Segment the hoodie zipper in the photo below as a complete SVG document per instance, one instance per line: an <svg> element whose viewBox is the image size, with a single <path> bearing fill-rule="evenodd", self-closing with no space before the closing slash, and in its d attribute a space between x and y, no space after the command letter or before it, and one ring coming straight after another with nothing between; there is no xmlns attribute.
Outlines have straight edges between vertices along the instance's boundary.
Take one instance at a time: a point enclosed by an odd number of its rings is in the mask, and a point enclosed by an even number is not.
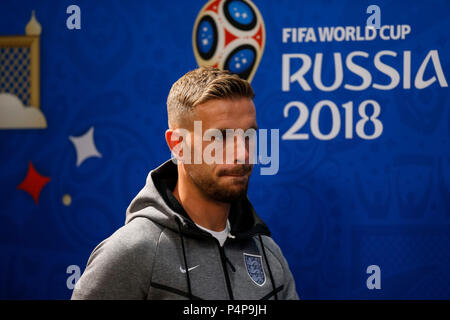
<svg viewBox="0 0 450 320"><path fill-rule="evenodd" d="M233 294L230 280L226 264L226 258L224 248L221 246L220 245L218 241L216 239L216 242L218 246L220 254L221 260L222 265L225 277L227 288L230 299L230 300L234 300L234 298Z"/></svg>

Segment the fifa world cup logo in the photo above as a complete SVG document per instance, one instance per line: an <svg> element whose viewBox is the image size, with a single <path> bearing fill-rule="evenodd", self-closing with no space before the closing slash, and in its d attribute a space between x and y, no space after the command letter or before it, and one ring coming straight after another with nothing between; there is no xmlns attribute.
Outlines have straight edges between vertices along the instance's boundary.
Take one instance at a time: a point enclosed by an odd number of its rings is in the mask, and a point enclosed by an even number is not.
<svg viewBox="0 0 450 320"><path fill-rule="evenodd" d="M193 31L193 48L196 59L199 66L210 66L227 70L238 75L242 78L251 81L256 71L262 56L265 44L265 29L262 16L257 7L249 0L211 0L204 5L197 17Z"/></svg>

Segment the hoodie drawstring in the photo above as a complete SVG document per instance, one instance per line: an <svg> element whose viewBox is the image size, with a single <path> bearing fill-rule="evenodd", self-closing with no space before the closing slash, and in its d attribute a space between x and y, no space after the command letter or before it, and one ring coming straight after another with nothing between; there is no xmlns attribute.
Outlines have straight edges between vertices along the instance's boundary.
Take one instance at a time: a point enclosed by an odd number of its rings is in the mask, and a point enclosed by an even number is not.
<svg viewBox="0 0 450 320"><path fill-rule="evenodd" d="M177 216L175 219L177 221L181 243L183 255L185 270L186 277L188 290L190 300L193 300L192 292L188 266L187 263L186 253L185 251L184 240L183 235L181 229L181 222Z"/></svg>
<svg viewBox="0 0 450 320"><path fill-rule="evenodd" d="M265 261L268 268L269 274L271 280L273 291L275 295L275 300L278 300L278 297L274 280L272 272L268 261L261 235L259 234L258 233L259 240L261 244L262 249Z"/></svg>
<svg viewBox="0 0 450 320"><path fill-rule="evenodd" d="M232 271L235 272L236 272L236 270L232 263L231 262L225 254L225 260L229 265Z"/></svg>
<svg viewBox="0 0 450 320"><path fill-rule="evenodd" d="M187 262L186 253L183 234L181 228L181 222L177 216L175 219L177 223L180 237L184 263L188 290L190 300L193 300L191 285L188 266ZM261 235L259 233L258 237L262 248L264 259L266 263L271 281L273 290L275 296L275 300L278 300L278 297L274 280L272 272L267 257L264 244L263 243ZM225 255L225 260L230 266L233 272L237 271Z"/></svg>

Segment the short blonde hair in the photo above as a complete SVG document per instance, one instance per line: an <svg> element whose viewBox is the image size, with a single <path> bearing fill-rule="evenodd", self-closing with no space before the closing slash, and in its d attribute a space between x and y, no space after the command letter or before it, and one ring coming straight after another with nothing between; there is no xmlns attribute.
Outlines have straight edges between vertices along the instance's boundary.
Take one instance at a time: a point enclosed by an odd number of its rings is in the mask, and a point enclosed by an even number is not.
<svg viewBox="0 0 450 320"><path fill-rule="evenodd" d="M255 95L253 90L249 82L230 72L209 67L201 67L187 73L173 84L168 96L167 101L168 122L170 128L179 126L188 122L196 106L211 100L218 99L223 99L246 98L253 99Z"/></svg>

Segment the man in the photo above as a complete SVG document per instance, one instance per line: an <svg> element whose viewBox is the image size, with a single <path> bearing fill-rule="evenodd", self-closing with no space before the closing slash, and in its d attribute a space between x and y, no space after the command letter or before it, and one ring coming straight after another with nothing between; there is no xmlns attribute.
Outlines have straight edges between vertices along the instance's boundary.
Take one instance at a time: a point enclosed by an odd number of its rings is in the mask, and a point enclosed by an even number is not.
<svg viewBox="0 0 450 320"><path fill-rule="evenodd" d="M177 165L171 159L149 173L145 186L128 206L125 225L97 246L91 254L85 271L74 289L71 299L298 299L294 280L280 249L271 238L268 228L256 214L246 195L249 178L252 170L251 156L252 151L250 140L241 134L222 136L223 132L257 130L256 113L253 101L254 93L249 83L228 72L210 68L200 68L187 73L172 86L167 102L169 128L166 132L166 140L176 159ZM208 130L213 132L209 139L197 139ZM195 130L200 123L202 131ZM208 154L216 160L206 159Z"/></svg>

